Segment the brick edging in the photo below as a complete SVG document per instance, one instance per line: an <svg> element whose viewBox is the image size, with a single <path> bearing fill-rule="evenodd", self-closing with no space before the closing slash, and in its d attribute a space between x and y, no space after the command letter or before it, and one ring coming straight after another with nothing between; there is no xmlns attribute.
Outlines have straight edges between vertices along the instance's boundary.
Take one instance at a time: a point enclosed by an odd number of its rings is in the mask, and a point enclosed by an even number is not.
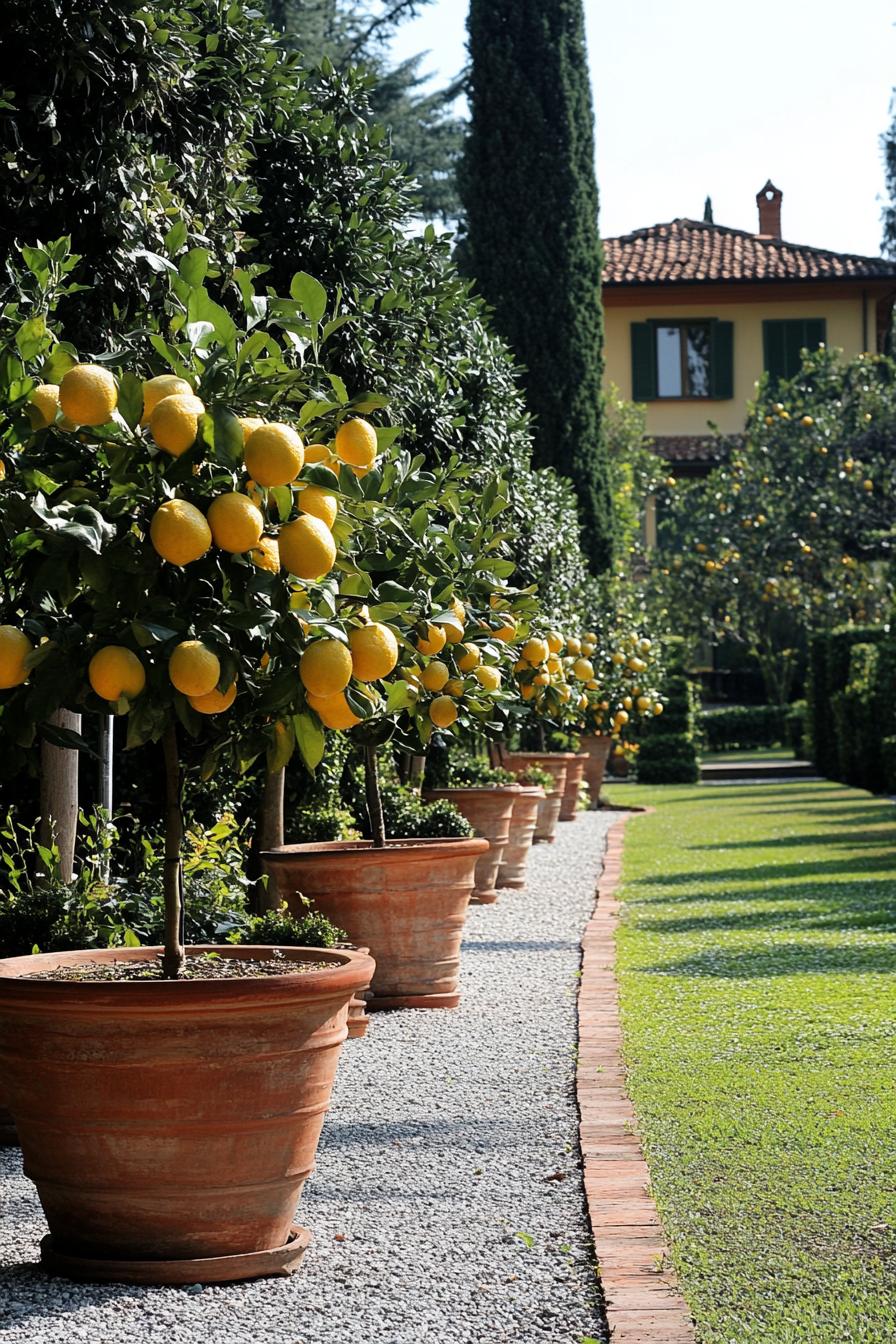
<svg viewBox="0 0 896 1344"><path fill-rule="evenodd" d="M612 1344L695 1344L693 1321L668 1266L667 1246L649 1184L649 1172L639 1142L634 1108L626 1093L615 959L615 932L621 910L616 893L620 882L624 831L631 813L614 822L607 833L606 848L595 909L583 937L583 965L578 999L579 1045L576 1077L585 1191Z"/></svg>

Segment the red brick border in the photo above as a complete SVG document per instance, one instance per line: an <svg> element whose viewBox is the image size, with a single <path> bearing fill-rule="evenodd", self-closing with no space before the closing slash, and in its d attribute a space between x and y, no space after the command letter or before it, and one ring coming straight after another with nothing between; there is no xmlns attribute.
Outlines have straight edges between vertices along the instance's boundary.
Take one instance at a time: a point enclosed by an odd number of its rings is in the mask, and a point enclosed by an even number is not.
<svg viewBox="0 0 896 1344"><path fill-rule="evenodd" d="M603 871L598 885L596 906L583 938L583 967L578 1001L579 1039L577 1086L586 1197L613 1344L695 1344L692 1318L670 1271L664 1235L650 1190L649 1173L638 1138L635 1111L626 1093L615 961L615 934L620 908L616 895L621 876L624 829L631 812L613 823L608 832Z"/></svg>

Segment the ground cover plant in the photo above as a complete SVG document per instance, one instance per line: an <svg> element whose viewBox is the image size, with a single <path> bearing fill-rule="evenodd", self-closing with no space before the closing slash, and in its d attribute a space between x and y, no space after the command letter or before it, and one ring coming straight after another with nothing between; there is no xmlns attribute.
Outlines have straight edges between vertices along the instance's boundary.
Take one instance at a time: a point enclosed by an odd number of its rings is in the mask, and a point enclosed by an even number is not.
<svg viewBox="0 0 896 1344"><path fill-rule="evenodd" d="M896 1167L892 1057L896 1002L894 921L896 816L891 806L834 783L805 781L782 785L626 789L615 801L656 807L656 813L629 823L622 894L625 912L617 941L629 1088L639 1115L656 1197L701 1344L819 1344L823 1340L879 1344L896 1336L892 1275L896 1256Z"/></svg>

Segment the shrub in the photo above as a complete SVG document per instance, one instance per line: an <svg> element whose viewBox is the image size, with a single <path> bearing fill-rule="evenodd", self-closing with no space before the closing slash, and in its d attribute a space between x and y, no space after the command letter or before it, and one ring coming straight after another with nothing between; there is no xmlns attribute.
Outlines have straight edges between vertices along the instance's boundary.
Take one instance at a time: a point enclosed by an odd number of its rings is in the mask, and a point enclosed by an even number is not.
<svg viewBox="0 0 896 1344"><path fill-rule="evenodd" d="M788 709L785 722L786 740L797 758L802 757L806 747L808 713L806 700L800 700L794 702Z"/></svg>
<svg viewBox="0 0 896 1344"><path fill-rule="evenodd" d="M663 736L651 734L642 742L638 760L638 783L649 784L695 783L700 775L692 738L687 734L675 733Z"/></svg>
<svg viewBox="0 0 896 1344"><path fill-rule="evenodd" d="M896 732L896 642L884 626L845 626L815 636L811 646L807 717L812 758L820 773L877 793L887 786L882 740Z"/></svg>
<svg viewBox="0 0 896 1344"><path fill-rule="evenodd" d="M298 918L291 914L284 902L278 908L266 911L263 915L253 917L248 925L234 941L244 944L284 946L300 946L329 948L346 939L346 935L321 914L309 909Z"/></svg>
<svg viewBox="0 0 896 1344"><path fill-rule="evenodd" d="M291 830L290 841L296 843L322 843L331 841L352 840L360 838L360 832L355 823L355 817L349 809L336 803L307 806L296 812Z"/></svg>
<svg viewBox="0 0 896 1344"><path fill-rule="evenodd" d="M759 706L735 706L720 710L704 711L701 716L701 729L704 742L709 750L720 751L731 749L747 750L762 747L772 747L784 742L787 730L788 706L763 705Z"/></svg>
<svg viewBox="0 0 896 1344"><path fill-rule="evenodd" d="M638 781L644 783L693 783L700 777L695 744L698 691L686 675L684 667L685 645L681 637L669 637L665 643L664 653L667 672L661 684L660 695L665 707L663 714L645 723L638 756Z"/></svg>
<svg viewBox="0 0 896 1344"><path fill-rule="evenodd" d="M852 646L859 643L874 644L888 638L888 628L880 625L872 626L846 625L815 633L810 641L807 683L808 752L819 773L831 778L839 778L839 749L833 709L833 697L845 689L850 676L850 659Z"/></svg>
<svg viewBox="0 0 896 1344"><path fill-rule="evenodd" d="M883 738L881 742L881 749L884 789L889 794L896 794L896 735Z"/></svg>

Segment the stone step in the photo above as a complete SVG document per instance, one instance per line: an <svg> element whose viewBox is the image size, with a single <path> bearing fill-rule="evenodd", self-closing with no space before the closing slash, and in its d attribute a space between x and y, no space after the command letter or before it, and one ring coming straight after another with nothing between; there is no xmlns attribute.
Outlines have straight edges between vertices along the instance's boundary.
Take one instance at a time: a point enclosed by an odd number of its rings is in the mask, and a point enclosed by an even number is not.
<svg viewBox="0 0 896 1344"><path fill-rule="evenodd" d="M742 760L735 762L711 762L700 765L700 782L712 783L734 780L778 780L794 778L818 778L816 767L811 762L803 760L769 760L765 758L757 758L753 760Z"/></svg>

